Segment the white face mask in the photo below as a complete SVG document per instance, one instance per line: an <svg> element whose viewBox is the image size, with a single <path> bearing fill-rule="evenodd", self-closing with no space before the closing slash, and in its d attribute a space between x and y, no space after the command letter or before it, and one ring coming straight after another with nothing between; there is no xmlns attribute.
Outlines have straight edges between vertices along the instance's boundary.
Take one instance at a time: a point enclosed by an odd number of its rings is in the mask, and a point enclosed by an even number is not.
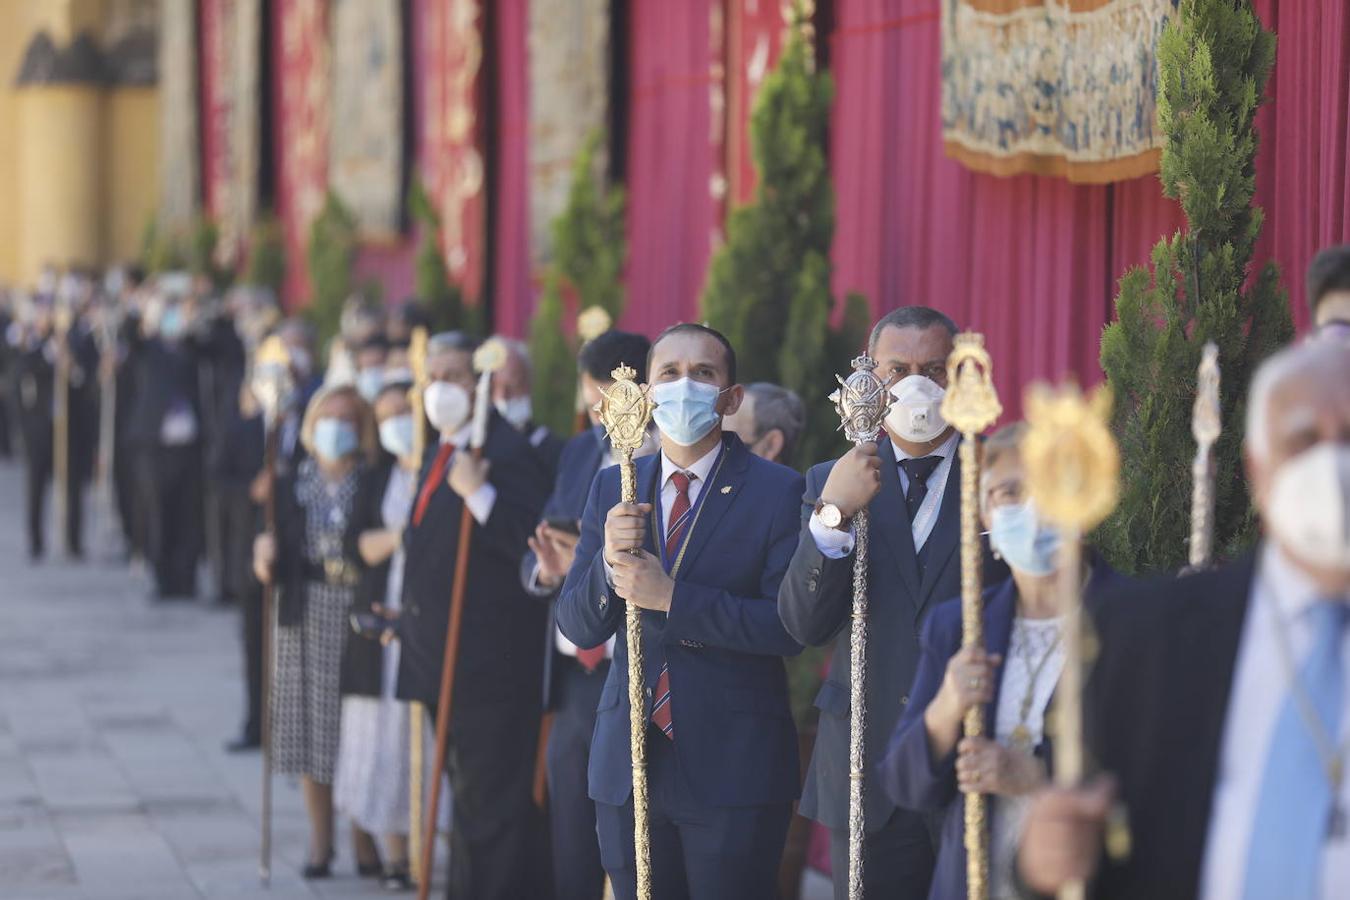
<svg viewBox="0 0 1350 900"><path fill-rule="evenodd" d="M1284 462L1274 473L1266 516L1267 524L1275 536L1299 559L1310 565L1341 572L1350 571L1350 445L1322 442Z"/></svg>
<svg viewBox="0 0 1350 900"><path fill-rule="evenodd" d="M424 403L427 416L433 427L442 432L455 432L468 420L472 405L471 397L468 391L460 385L446 382L433 382L427 386L424 395Z"/></svg>
<svg viewBox="0 0 1350 900"><path fill-rule="evenodd" d="M532 403L530 395L523 395L512 398L496 400L494 405L499 413L517 430L523 430L530 421L532 414Z"/></svg>
<svg viewBox="0 0 1350 900"><path fill-rule="evenodd" d="M389 418L379 424L378 432L382 447L391 454L397 457L405 457L411 454L413 449L414 424L411 414L401 414Z"/></svg>
<svg viewBox="0 0 1350 900"><path fill-rule="evenodd" d="M926 443L937 437L948 427L939 410L946 391L930 379L921 375L909 375L890 388L894 401L885 419L886 425L893 433L906 440L915 443Z"/></svg>

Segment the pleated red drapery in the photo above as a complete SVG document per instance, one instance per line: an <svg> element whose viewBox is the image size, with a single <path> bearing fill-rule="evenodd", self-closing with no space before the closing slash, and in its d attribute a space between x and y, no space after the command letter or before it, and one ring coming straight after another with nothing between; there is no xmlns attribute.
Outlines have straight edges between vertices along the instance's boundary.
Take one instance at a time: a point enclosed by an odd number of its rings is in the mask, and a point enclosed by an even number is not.
<svg viewBox="0 0 1350 900"><path fill-rule="evenodd" d="M487 164L495 167L495 216L492 239L495 243L493 260L495 320L496 330L514 336L526 332L532 303L528 175L529 103L528 20L529 0L498 0L495 4L495 105L496 152Z"/></svg>
<svg viewBox="0 0 1350 900"><path fill-rule="evenodd" d="M721 223L721 205L713 198L712 177L716 168L711 138L712 36L710 25L715 0L633 0L630 12L630 97L627 168L629 257L627 272L628 305L622 323L628 328L653 334L670 323L695 317L710 253Z"/></svg>

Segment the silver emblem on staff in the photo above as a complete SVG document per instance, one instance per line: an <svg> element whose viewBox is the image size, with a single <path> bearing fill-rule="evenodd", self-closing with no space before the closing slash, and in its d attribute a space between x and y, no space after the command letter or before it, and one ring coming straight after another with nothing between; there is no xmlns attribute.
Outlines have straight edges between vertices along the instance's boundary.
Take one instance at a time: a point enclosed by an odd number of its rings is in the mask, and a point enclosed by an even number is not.
<svg viewBox="0 0 1350 900"><path fill-rule="evenodd" d="M866 713L865 705L868 580L868 516L865 507L852 520L855 533L854 591L850 637L849 850L848 883L850 900L860 900L863 893L863 841L865 833L863 801ZM877 363L865 354L853 360L853 372L847 379L837 378L841 386L830 396L841 419L841 427L847 439L856 445L875 441L893 400L886 385L875 373Z"/></svg>
<svg viewBox="0 0 1350 900"><path fill-rule="evenodd" d="M1192 570L1202 570L1210 565L1212 554L1215 502L1215 471L1213 448L1222 431L1220 391L1220 375L1217 346L1212 341L1206 343L1198 371L1196 396L1193 409L1192 432L1197 445L1193 466L1193 487L1189 565Z"/></svg>

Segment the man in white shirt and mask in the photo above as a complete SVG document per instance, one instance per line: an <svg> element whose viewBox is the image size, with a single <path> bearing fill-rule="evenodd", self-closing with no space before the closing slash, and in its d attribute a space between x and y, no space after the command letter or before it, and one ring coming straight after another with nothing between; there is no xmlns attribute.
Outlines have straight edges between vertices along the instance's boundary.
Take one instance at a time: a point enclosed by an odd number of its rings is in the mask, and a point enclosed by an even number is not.
<svg viewBox="0 0 1350 900"><path fill-rule="evenodd" d="M836 898L847 897L849 758L849 626L853 594L853 517L868 509L872 551L869 577L868 658L864 825L865 888L867 895L924 900L935 864L935 827L922 814L898 808L877 784L873 768L906 705L920 655L919 637L926 612L960 590L958 433L943 420L939 410L947 383L946 365L957 329L948 316L927 307L902 307L883 316L872 330L868 350L894 399L878 441L853 448L836 461L820 463L807 474L800 541L779 592L779 613L790 634L805 645L834 644L830 673L814 703L821 712L818 735L799 811L830 828Z"/></svg>
<svg viewBox="0 0 1350 900"><path fill-rule="evenodd" d="M1334 342L1318 342L1281 351L1261 366L1251 384L1245 445L1248 480L1265 536L1255 552L1212 572L1138 587L1104 599L1095 615L1100 649L1085 702L1089 754L1109 775L1079 790L1046 790L1033 806L1023 838L1019 873L1029 889L1051 893L1069 880L1092 878L1090 893L1097 897L1199 898L1203 900L1332 900L1350 891L1350 787L1344 778L1350 713L1350 349ZM1125 860L1102 857L1103 821L1118 796L1128 813L1133 850Z"/></svg>

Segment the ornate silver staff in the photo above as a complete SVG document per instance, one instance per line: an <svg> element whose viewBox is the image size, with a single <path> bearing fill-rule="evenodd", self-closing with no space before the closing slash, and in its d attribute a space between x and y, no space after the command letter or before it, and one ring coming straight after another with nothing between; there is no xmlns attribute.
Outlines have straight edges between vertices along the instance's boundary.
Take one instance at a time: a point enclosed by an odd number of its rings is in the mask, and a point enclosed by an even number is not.
<svg viewBox="0 0 1350 900"><path fill-rule="evenodd" d="M1192 570L1199 570L1209 566L1212 556L1215 503L1215 472L1213 448L1222 431L1220 396L1220 375L1217 346L1211 341L1206 343L1198 371L1197 390L1193 411L1192 430L1197 446L1193 467L1193 487L1189 557L1189 565Z"/></svg>
<svg viewBox="0 0 1350 900"><path fill-rule="evenodd" d="M982 567L979 519L979 464L976 436L995 422L1003 411L992 382L992 363L980 333L964 333L956 336L953 350L947 361L948 387L941 409L943 418L963 434L960 449L961 473L961 521L962 623L963 647L983 646L981 584ZM967 895L970 900L986 900L988 892L989 845L985 798L982 794L970 793L964 799L965 846L967 853ZM979 704L966 712L963 731L968 737L984 734L984 707Z"/></svg>
<svg viewBox="0 0 1350 900"><path fill-rule="evenodd" d="M860 900L863 894L864 784L866 712L865 706L868 581L868 517L866 508L858 511L853 520L855 551L853 586L854 590L850 636L849 850L848 893L851 900ZM875 441L892 400L884 382L875 374L877 362L864 354L852 360L853 372L846 380L837 376L840 386L829 398L834 402L846 438L857 446Z"/></svg>
<svg viewBox="0 0 1350 900"><path fill-rule="evenodd" d="M630 712L630 747L632 767L636 880L638 900L650 900L652 894L645 734L647 717L644 689L640 609L630 601L626 601L626 643L628 655L628 688ZM621 502L629 504L638 502L636 472L632 455L643 445L655 404L635 381L637 372L627 365L622 365L611 372L615 383L606 391L602 391L602 399L596 408L619 464L621 477Z"/></svg>
<svg viewBox="0 0 1350 900"><path fill-rule="evenodd" d="M265 432L264 467L268 481L265 514L266 533L276 536L276 472L280 441L280 424L294 396L294 386L290 371L290 354L281 338L273 336L263 342L254 358L250 386L264 413ZM261 821L260 878L265 885L270 881L272 833L272 696L275 666L275 579L270 577L263 587L263 604L261 744L263 771L260 817Z"/></svg>
<svg viewBox="0 0 1350 900"><path fill-rule="evenodd" d="M1057 561L1065 663L1056 691L1054 728L1055 746L1055 781L1061 785L1076 786L1085 774L1082 711L1085 652L1081 607L1081 536L1106 518L1116 505L1119 491L1119 453L1108 424L1112 399L1108 388L1102 386L1088 399L1072 383L1057 391L1035 384L1027 392L1025 406L1029 430L1021 445L1029 492L1038 510L1061 530L1062 540ZM1058 900L1083 900L1086 886L1079 881L1061 888Z"/></svg>
<svg viewBox="0 0 1350 900"><path fill-rule="evenodd" d="M410 703L409 727L410 731L410 808L409 855L412 880L419 886L422 882L423 807L425 796L424 775L425 707L422 702L415 700ZM408 355L413 382L407 394L414 424L412 454L419 468L423 463L427 433L424 404L424 394L428 381L426 369L428 335L426 327L420 326L412 330Z"/></svg>

